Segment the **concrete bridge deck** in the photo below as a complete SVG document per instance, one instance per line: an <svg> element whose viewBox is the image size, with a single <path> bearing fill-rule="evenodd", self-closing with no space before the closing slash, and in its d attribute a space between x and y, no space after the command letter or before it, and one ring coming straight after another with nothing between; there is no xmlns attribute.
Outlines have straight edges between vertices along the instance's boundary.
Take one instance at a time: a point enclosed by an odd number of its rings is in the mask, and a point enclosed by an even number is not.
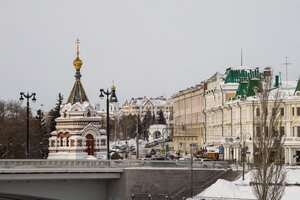
<svg viewBox="0 0 300 200"><path fill-rule="evenodd" d="M0 193L9 193L17 195L29 195L46 198L69 200L83 199L90 200L98 199L109 200L117 200L130 199L132 193L170 194L175 191L189 184L191 174L195 182L204 182L209 180L213 177L223 174L227 171L227 163L221 162L193 163L193 170L191 172L190 163L177 161L153 161L131 160L113 160L109 161L103 160L0 160Z"/></svg>

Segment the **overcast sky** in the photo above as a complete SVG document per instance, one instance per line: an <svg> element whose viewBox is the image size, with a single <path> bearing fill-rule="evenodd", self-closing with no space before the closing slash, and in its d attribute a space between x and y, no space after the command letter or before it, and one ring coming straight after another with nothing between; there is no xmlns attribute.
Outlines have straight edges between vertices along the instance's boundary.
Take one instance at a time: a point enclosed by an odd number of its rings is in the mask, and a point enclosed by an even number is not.
<svg viewBox="0 0 300 200"><path fill-rule="evenodd" d="M244 54L244 64L250 67L260 67L271 66L277 74L280 70L285 80L285 56L289 56L291 64L288 72L289 80L295 80L299 78L300 50L300 0L257 0L196 1L180 0L140 0L130 1L126 0L64 1L0 0L0 65L1 73L0 85L1 100L18 99L21 91L36 92L38 100L34 107L38 109L42 103L45 110L52 108L56 102L57 95L60 91L67 100L74 82L75 70L72 63L76 55L76 38L80 38L80 57L83 61L82 72L82 82L92 105L99 102L99 88L110 88L113 80L117 88L117 95L122 105L127 98L143 96L154 97L164 95L168 97L181 90L199 83L213 75L217 71L224 73L227 67L240 66L240 51L242 47Z"/></svg>

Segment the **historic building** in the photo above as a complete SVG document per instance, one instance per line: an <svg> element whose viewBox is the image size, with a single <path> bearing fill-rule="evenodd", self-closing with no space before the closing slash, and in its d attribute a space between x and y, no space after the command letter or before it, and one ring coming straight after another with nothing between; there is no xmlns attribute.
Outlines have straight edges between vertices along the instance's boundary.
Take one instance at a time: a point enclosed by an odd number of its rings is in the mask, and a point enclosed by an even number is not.
<svg viewBox="0 0 300 200"><path fill-rule="evenodd" d="M122 106L122 114L125 115L130 115L128 114L136 115L138 114L143 118L147 111L149 110L153 114L154 114L156 117L161 109L166 119L168 125L170 123L171 119L170 120L173 110L173 104L172 100L168 99L165 98L161 96L162 97L152 98L142 97L134 98L125 101L125 102Z"/></svg>
<svg viewBox="0 0 300 200"><path fill-rule="evenodd" d="M49 154L48 159L94 159L99 154L106 154L106 139L107 139L105 130L101 129L100 123L101 117L100 118L94 108L90 105L89 100L81 83L81 75L80 71L82 64L82 62L79 57L79 40L77 40L77 56L73 63L76 70L75 77L75 82L67 102L61 106L60 113L61 116L56 119L56 130L51 133L51 137L49 139Z"/></svg>
<svg viewBox="0 0 300 200"><path fill-rule="evenodd" d="M205 122L203 110L205 105L203 96L204 92L204 84L202 83L193 87L183 90L179 91L179 92L172 96L174 110L173 108L174 121L173 140L174 149L176 149L178 153L182 154L190 152L190 145L202 146L204 139L204 122Z"/></svg>
<svg viewBox="0 0 300 200"><path fill-rule="evenodd" d="M259 133L259 128L257 122L261 114L261 103L255 92L266 78L273 76L270 68L266 68L261 72L256 68L250 68L242 66L237 68L228 68L224 75L219 73L214 74L211 78L194 87L181 91L173 96L174 108L174 129L175 149L188 151L190 144L195 143L191 137L197 138L197 145L208 152L214 153L218 153L220 159L231 160L241 160L241 148L243 144L247 147L247 162L253 162L255 155L255 151L253 148L253 140ZM288 163L300 162L300 82L287 82L280 83L279 76L275 76L274 83L268 104L267 115L272 117L273 107L275 100L272 96L278 91L284 96L280 110L280 119L281 123L279 129L280 133L284 135L284 142L285 162ZM196 127L193 134L192 135L193 127ZM198 116L196 119L192 116Z"/></svg>

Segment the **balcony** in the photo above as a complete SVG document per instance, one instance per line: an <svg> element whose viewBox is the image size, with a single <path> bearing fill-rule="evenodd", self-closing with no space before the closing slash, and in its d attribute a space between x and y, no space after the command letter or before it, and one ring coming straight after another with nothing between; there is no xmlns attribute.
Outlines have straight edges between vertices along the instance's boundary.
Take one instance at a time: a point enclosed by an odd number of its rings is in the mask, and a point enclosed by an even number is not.
<svg viewBox="0 0 300 200"><path fill-rule="evenodd" d="M284 143L287 144L295 144L300 145L300 137L287 137L285 138L284 139Z"/></svg>

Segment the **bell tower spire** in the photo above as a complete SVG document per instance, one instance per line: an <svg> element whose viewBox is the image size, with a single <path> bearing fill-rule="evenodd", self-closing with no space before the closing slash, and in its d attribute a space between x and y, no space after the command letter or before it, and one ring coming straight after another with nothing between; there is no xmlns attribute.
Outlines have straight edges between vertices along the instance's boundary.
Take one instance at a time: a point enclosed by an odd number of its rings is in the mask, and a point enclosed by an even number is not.
<svg viewBox="0 0 300 200"><path fill-rule="evenodd" d="M80 70L83 63L81 59L79 57L79 46L80 42L78 38L75 43L77 44L77 49L76 54L77 56L73 62L73 64L76 70L75 78L78 79L82 78L81 77L81 75Z"/></svg>
<svg viewBox="0 0 300 200"><path fill-rule="evenodd" d="M83 63L81 59L79 57L79 46L80 42L78 38L75 43L76 43L76 57L74 61L73 60L73 64L76 70L75 76L76 80L74 84L73 88L70 95L68 99L68 103L74 104L77 102L83 103L85 101L89 101L84 89L81 83L80 79L82 75L81 76L80 70Z"/></svg>

